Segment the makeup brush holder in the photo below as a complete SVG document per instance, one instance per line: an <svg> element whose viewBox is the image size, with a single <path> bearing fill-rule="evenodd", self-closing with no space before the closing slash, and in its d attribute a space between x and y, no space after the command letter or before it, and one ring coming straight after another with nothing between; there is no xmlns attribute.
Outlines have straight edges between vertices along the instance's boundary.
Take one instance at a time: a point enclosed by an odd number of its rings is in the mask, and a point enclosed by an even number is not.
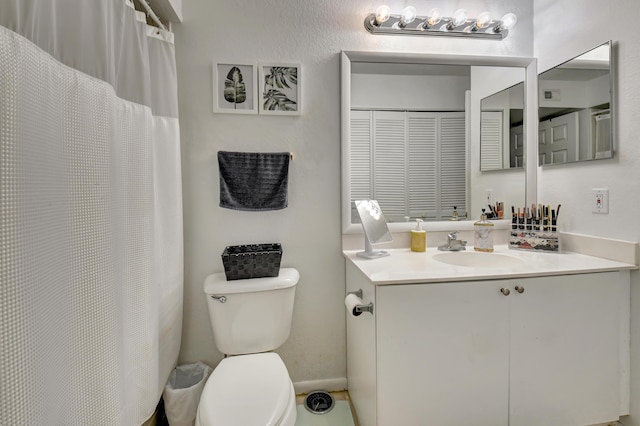
<svg viewBox="0 0 640 426"><path fill-rule="evenodd" d="M509 249L542 251L549 252L559 252L560 246L560 233L556 231L512 230L511 229L509 236Z"/></svg>

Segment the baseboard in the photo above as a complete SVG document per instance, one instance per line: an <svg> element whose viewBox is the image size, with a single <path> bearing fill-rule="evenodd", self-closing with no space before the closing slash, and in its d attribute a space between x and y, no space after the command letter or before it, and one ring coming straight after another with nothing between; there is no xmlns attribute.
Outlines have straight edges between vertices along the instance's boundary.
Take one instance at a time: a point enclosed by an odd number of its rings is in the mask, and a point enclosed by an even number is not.
<svg viewBox="0 0 640 426"><path fill-rule="evenodd" d="M326 379L305 381L295 382L293 383L295 391L297 395L302 394L306 394L313 391L320 390L328 391L329 392L342 391L347 389L347 378L333 378L331 379Z"/></svg>

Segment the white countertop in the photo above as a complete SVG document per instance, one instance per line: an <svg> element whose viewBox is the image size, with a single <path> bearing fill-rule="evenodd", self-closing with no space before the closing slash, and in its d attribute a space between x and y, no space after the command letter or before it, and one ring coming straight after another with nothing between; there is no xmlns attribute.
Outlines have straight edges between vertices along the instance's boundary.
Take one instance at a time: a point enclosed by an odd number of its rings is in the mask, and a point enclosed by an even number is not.
<svg viewBox="0 0 640 426"><path fill-rule="evenodd" d="M370 260L357 257L356 253L361 250L348 250L343 252L344 256L367 276L374 285L447 282L528 277L550 276L639 269L635 264L619 262L572 252L563 252L555 253L513 250L506 245L496 246L493 253L475 252L471 246L464 252L447 252L439 251L435 248L428 248L426 252L413 252L409 249L389 249L390 256ZM495 254L517 259L512 264L497 266L460 266L438 261L434 256L443 253L464 255L469 252L474 252L477 260L479 255L490 257Z"/></svg>

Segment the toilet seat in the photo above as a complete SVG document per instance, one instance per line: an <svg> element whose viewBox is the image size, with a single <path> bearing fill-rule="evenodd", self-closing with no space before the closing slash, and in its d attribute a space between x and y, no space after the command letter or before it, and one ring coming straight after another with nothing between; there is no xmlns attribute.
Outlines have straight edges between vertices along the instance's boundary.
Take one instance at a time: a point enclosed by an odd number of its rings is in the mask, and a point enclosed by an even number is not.
<svg viewBox="0 0 640 426"><path fill-rule="evenodd" d="M262 353L258 354L242 355L225 358L219 363L205 384L198 408L196 424L201 426L218 425L226 426L265 425L293 425L295 421L295 393L285 365L276 353Z"/></svg>

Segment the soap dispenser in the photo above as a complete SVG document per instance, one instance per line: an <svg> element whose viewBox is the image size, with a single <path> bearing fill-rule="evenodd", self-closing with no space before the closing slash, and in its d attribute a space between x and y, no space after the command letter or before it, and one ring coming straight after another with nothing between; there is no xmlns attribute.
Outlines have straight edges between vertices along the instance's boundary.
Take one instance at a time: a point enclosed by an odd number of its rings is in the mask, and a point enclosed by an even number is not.
<svg viewBox="0 0 640 426"><path fill-rule="evenodd" d="M494 251L493 244L493 238L492 233L494 225L493 223L487 220L487 216L485 213L485 209L482 209L482 212L480 220L474 223L474 250L479 251L486 252L490 252Z"/></svg>
<svg viewBox="0 0 640 426"><path fill-rule="evenodd" d="M426 231L422 229L421 225L423 221L422 219L416 219L417 225L415 230L411 230L411 251L418 252L426 252Z"/></svg>

